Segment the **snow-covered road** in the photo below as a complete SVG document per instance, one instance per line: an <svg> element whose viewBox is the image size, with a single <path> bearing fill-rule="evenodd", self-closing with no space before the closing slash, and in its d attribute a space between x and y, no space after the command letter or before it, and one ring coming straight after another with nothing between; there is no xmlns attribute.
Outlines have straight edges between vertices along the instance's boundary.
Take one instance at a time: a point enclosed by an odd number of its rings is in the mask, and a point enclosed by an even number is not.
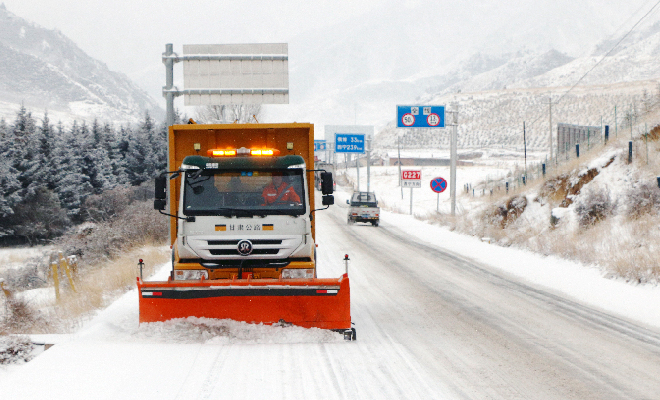
<svg viewBox="0 0 660 400"><path fill-rule="evenodd" d="M400 216L385 214L380 227L346 224L346 209L339 205L316 214L319 249L320 277L338 276L343 270L342 255L349 253L353 320L356 324L358 341L345 343L338 335L323 331L194 320L137 326L137 292L130 292L102 313L78 334L58 338L59 343L29 363L0 376L0 399L221 399L225 398L320 399L417 399L588 399L657 398L660 390L660 331L597 309L476 260L467 251L460 255L411 235ZM450 234L450 240L465 241L461 236Z"/></svg>

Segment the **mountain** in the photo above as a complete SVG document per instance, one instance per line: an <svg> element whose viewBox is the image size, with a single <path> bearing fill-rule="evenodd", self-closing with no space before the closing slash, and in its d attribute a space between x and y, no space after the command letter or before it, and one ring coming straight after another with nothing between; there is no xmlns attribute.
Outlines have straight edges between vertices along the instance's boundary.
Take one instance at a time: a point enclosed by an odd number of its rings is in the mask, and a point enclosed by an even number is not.
<svg viewBox="0 0 660 400"><path fill-rule="evenodd" d="M538 76L519 82L516 87L537 87L565 85L571 85L579 80L585 73L590 72L579 84L586 85L606 84L616 82L630 82L660 78L660 65L657 61L660 56L660 21L646 28L632 34L615 47L617 42L613 40L607 40L599 44L592 53L587 56L579 58Z"/></svg>
<svg viewBox="0 0 660 400"><path fill-rule="evenodd" d="M57 30L48 30L31 23L9 12L2 4L0 10L0 116L10 121L15 115L15 111L21 103L38 115L48 110L51 120L69 121L74 119L87 120L97 118L103 121L122 122L136 122L143 118L147 111L155 118L161 119L164 113L161 107L143 90L136 85L124 74L110 71L105 64L88 56L74 43Z"/></svg>
<svg viewBox="0 0 660 400"><path fill-rule="evenodd" d="M333 25L306 32L289 40L291 107L277 113L279 120L311 121L318 125L317 136L323 136L323 124L373 124L379 130L395 118L395 105L417 102L419 98L447 90L454 91L490 90L507 87L555 69L591 51L595 43L613 34L622 23L622 16L632 15L638 7L613 0L605 0L597 4L586 0L541 0L533 2L520 0L508 2L506 6L494 0L478 0L467 5L446 0L424 1L407 0L396 4L383 2L370 13Z"/></svg>
<svg viewBox="0 0 660 400"><path fill-rule="evenodd" d="M477 53L447 73L436 77L438 84L428 88L416 101L421 104L450 104L457 102L460 108L458 147L467 148L500 147L523 150L523 124L526 124L527 149L543 150L548 148L550 110L548 104L549 97L553 100L552 117L553 127L558 123L595 126L608 125L614 130L625 124L627 130L631 130L629 120L640 121L660 102L660 63L656 62L660 54L660 23L650 20L641 25L629 35L622 39L630 28L626 28L594 46L581 57L573 57L557 50L521 50L514 53L498 55ZM375 147L392 148L397 146L397 136L401 136L402 144L409 148L445 148L449 146L449 135L435 130L398 130L392 117L386 127L381 129L374 142ZM638 135L646 126L633 123L634 134Z"/></svg>

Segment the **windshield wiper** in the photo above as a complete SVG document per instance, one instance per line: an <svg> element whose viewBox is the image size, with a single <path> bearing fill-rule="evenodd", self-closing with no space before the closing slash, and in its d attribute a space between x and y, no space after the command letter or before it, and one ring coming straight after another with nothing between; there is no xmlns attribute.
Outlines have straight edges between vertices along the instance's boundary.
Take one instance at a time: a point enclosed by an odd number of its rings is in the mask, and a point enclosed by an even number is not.
<svg viewBox="0 0 660 400"><path fill-rule="evenodd" d="M249 210L238 208L233 208L224 207L214 210L217 211L231 211L230 216L231 216L241 217L239 216L251 217L258 214L253 211L258 211L256 210Z"/></svg>

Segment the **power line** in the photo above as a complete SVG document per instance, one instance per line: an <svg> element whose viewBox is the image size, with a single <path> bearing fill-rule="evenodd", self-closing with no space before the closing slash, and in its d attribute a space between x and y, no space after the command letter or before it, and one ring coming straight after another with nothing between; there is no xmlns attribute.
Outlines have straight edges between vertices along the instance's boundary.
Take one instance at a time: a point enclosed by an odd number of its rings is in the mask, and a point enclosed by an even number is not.
<svg viewBox="0 0 660 400"><path fill-rule="evenodd" d="M581 81L599 65L600 65L604 59L610 55L634 30L660 3L660 0L658 0L649 11L638 20L631 28L610 50L590 69L578 79L579 80L554 103L557 104L565 98ZM532 121L530 125L534 125L537 121L543 117L542 113L539 117Z"/></svg>
<svg viewBox="0 0 660 400"><path fill-rule="evenodd" d="M625 35L604 55L598 62L577 81L570 89L559 98L556 103L558 103L569 93L590 73L607 57L621 44L645 18L660 4L660 0L645 14L645 15L641 17Z"/></svg>

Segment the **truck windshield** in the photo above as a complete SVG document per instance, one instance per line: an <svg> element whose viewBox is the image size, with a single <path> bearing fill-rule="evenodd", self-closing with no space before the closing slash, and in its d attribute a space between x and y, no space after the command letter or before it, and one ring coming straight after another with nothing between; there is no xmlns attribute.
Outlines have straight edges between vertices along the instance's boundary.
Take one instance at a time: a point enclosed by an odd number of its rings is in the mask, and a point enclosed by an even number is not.
<svg viewBox="0 0 660 400"><path fill-rule="evenodd" d="M286 170L249 170L233 171L223 170L204 170L188 171L185 175L184 186L183 211L184 215L205 215L244 216L282 214L289 215L301 215L305 213L305 196L303 181L302 169L288 169Z"/></svg>
<svg viewBox="0 0 660 400"><path fill-rule="evenodd" d="M374 194L367 192L361 192L359 193L354 193L351 199L350 205L356 207L377 207L377 202Z"/></svg>

